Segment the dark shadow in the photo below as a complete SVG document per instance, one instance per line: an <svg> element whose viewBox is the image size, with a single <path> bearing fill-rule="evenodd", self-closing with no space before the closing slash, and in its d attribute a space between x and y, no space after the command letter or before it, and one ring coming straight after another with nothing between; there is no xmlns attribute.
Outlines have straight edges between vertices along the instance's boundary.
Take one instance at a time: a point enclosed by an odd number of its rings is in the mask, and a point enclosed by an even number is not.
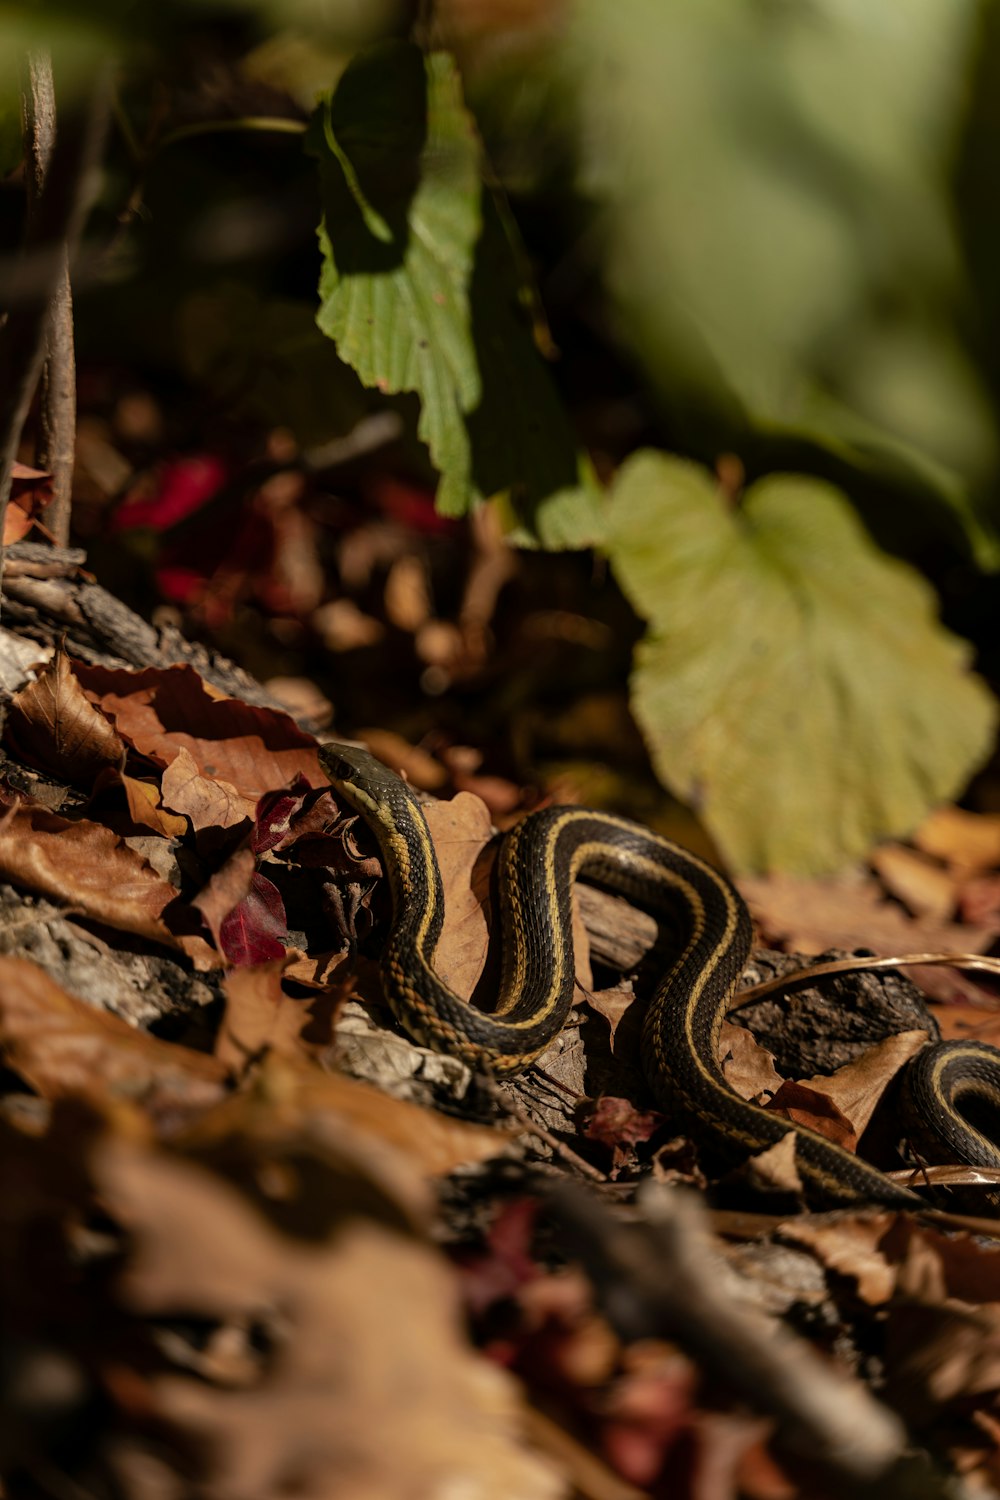
<svg viewBox="0 0 1000 1500"><path fill-rule="evenodd" d="M410 43L395 41L362 51L344 73L328 106L322 106L310 125L306 148L318 158L322 206L338 270L341 275L386 273L400 267L407 249L411 205L422 177L421 157L427 140L427 83L423 53ZM326 135L327 125L343 159L339 160Z"/></svg>

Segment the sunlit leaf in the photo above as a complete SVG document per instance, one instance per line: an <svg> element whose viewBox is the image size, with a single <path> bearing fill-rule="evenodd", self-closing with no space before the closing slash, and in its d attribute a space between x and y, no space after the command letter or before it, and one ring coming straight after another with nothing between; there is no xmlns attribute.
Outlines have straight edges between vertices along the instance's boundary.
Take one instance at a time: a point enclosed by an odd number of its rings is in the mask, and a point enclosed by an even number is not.
<svg viewBox="0 0 1000 1500"><path fill-rule="evenodd" d="M648 451L634 456L621 470L610 509L608 546L617 578L650 630L638 649L632 681L633 703L661 780L695 807L727 858L737 870L780 869L807 872L833 868L862 853L880 836L909 832L933 804L956 794L988 751L997 713L990 693L967 669L968 648L936 622L934 594L917 573L876 549L840 490L800 476L773 476L753 486L737 506L697 466Z"/></svg>

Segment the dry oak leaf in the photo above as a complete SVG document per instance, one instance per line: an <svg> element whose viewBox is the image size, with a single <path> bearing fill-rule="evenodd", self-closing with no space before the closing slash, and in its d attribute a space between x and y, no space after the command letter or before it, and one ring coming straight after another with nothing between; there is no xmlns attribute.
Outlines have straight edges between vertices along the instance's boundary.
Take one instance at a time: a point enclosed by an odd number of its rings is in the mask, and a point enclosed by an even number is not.
<svg viewBox="0 0 1000 1500"><path fill-rule="evenodd" d="M109 829L85 819L70 821L37 805L21 803L10 806L0 818L0 877L14 885L67 904L83 915L106 926L185 952L199 969L216 966L219 960L202 938L176 936L166 926L160 914L178 895L174 887L155 872L151 865Z"/></svg>
<svg viewBox="0 0 1000 1500"><path fill-rule="evenodd" d="M14 696L4 728L4 743L25 763L88 790L102 771L123 766L126 747L111 722L88 699L75 676L66 653L58 650L50 663L35 681Z"/></svg>
<svg viewBox="0 0 1000 1500"><path fill-rule="evenodd" d="M174 1127L193 1113L200 1113L219 1101L225 1092L225 1069L210 1056L151 1037L112 1014L94 1007L67 993L37 965L25 959L0 956L0 1053L6 1065L47 1100L84 1097L100 1107L117 1098L136 1103L162 1127Z"/></svg>
<svg viewBox="0 0 1000 1500"><path fill-rule="evenodd" d="M376 1495L423 1500L468 1493L478 1500L555 1500L567 1492L554 1471L520 1444L516 1391L506 1375L472 1352L462 1335L451 1273L431 1247L363 1216L364 1194L329 1236L318 1241L282 1235L230 1184L191 1162L148 1152L121 1138L98 1143L91 1166L104 1208L128 1231L131 1253L118 1282L119 1299L134 1317L158 1320L178 1315L245 1324L274 1321L266 1364L259 1379L238 1389L179 1373L146 1377L142 1402L145 1426L156 1420L196 1460L195 1488L217 1500L269 1500L293 1492L304 1500L371 1500Z"/></svg>
<svg viewBox="0 0 1000 1500"><path fill-rule="evenodd" d="M316 786L324 785L315 739L301 730L288 714L219 695L192 667L146 668L136 672L80 664L76 672L89 698L113 720L121 736L142 754L168 766L183 747L191 754L200 776L229 784L240 795L254 801L269 790L288 785L300 771Z"/></svg>

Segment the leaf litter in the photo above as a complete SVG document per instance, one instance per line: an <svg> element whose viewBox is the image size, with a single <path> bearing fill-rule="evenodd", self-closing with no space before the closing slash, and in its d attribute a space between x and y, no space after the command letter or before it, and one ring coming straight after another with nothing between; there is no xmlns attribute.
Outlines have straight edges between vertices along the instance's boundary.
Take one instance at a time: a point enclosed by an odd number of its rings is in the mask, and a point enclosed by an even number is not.
<svg viewBox="0 0 1000 1500"><path fill-rule="evenodd" d="M972 1231L881 1213L743 1212L739 1195L696 1228L673 1216L677 1183L705 1183L691 1149L646 1098L633 1067L626 1092L586 1101L588 1067L627 1066L630 992L597 990L579 917L580 1030L570 1088L559 1081L559 1051L509 1094L460 1091L418 1079L426 1054L393 1032L365 946L387 909L376 848L323 786L312 741L281 715L221 698L189 669L106 671L61 658L7 742L20 753L30 721L39 798L51 776L94 794L50 809L8 789L0 842L4 878L63 904L71 920L95 925L113 945L144 945L222 973L224 1012L189 1018L190 1043L156 1037L71 995L28 959L0 958L0 1049L14 1087L0 1110L5 1306L14 1335L14 1388L42 1356L63 1372L61 1421L100 1402L106 1417L57 1460L71 1473L138 1499L169 1492L222 1496L442 1494L464 1485L479 1495L785 1497L835 1491L855 1460L835 1445L848 1409L863 1398L855 1442L885 1495L904 1494L904 1470L916 1463L926 1495L944 1494L944 1461L982 1489L1000 1483L1000 1249ZM916 1031L869 1045L830 1072L789 1078L743 1026L728 1026L723 1044L730 1084L849 1146L869 1141L892 1078L923 1037ZM438 965L462 994L489 980L491 813L469 792L427 809L447 894ZM949 920L940 872L960 890L992 870L993 845L961 818L917 842L934 870L932 899L913 894L911 860L875 866L909 911L908 943ZM353 993L353 1010L415 1065L372 1086L339 1071L338 1018ZM3 1430L14 1496L37 1488L50 1457L52 1411L45 1404ZM145 837L174 854L164 877L110 825L113 789L132 781ZM579 1165L607 1186L567 1232L550 1185ZM932 1007L954 1034L990 1033L999 1010L987 1000ZM785 1148L753 1163L756 1180L795 1194L794 1153ZM786 1282L780 1314L772 1265L791 1253L814 1266L807 1293ZM800 1373L795 1420L813 1434L806 1446L789 1440L788 1392L775 1371L790 1356ZM758 1377L747 1379L740 1307L757 1307ZM687 1293L667 1306L645 1261L653 1253L665 1275L674 1261ZM53 700L73 706L55 760L43 742ZM639 1197L623 1223L615 1204L652 1171L663 1200ZM835 1391L817 1373L812 1346L839 1370ZM42 1236L49 1245L42 1288L30 1248ZM715 1308L703 1327L683 1299ZM611 941L643 951L610 921ZM871 897L859 886L859 927Z"/></svg>

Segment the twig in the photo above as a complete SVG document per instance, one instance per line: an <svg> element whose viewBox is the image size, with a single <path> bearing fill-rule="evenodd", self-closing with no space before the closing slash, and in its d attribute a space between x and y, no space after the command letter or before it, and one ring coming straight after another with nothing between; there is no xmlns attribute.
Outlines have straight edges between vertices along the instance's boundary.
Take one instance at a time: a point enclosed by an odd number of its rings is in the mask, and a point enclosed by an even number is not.
<svg viewBox="0 0 1000 1500"><path fill-rule="evenodd" d="M21 257L2 294L8 316L0 331L0 538L6 514L13 466L45 353L49 306L66 264L73 262L90 197L92 170L99 157L106 119L106 89L102 72L82 109L65 109L62 128L57 133L41 193L33 213L28 218Z"/></svg>
<svg viewBox="0 0 1000 1500"><path fill-rule="evenodd" d="M37 466L52 473L52 500L45 512L46 523L60 546L68 543L76 424L76 397L73 310L67 245L61 245L61 269L48 308L45 332L45 357L41 375L41 394L35 456ZM43 51L29 55L22 95L25 113L24 130L27 164L26 178L29 220L36 214L42 197L56 139L56 105L50 53Z"/></svg>
<svg viewBox="0 0 1000 1500"><path fill-rule="evenodd" d="M626 1337L660 1336L676 1340L714 1376L736 1390L757 1409L777 1417L784 1441L838 1479L866 1486L879 1483L882 1496L898 1494L893 1467L902 1460L908 1441L901 1421L858 1382L842 1374L770 1316L727 1293L724 1267L707 1228L704 1213L694 1196L652 1184L640 1193L638 1206L645 1222L641 1227L619 1223L595 1200L565 1185L548 1195L549 1211L564 1234L567 1247L584 1265L601 1293L609 1316Z"/></svg>
<svg viewBox="0 0 1000 1500"><path fill-rule="evenodd" d="M756 1003L767 995L805 983L819 977L862 970L891 970L913 966L926 966L939 965L1000 975L1000 958L970 953L918 953L875 957L851 957L821 962L783 974L739 992L731 1008L731 1012Z"/></svg>

